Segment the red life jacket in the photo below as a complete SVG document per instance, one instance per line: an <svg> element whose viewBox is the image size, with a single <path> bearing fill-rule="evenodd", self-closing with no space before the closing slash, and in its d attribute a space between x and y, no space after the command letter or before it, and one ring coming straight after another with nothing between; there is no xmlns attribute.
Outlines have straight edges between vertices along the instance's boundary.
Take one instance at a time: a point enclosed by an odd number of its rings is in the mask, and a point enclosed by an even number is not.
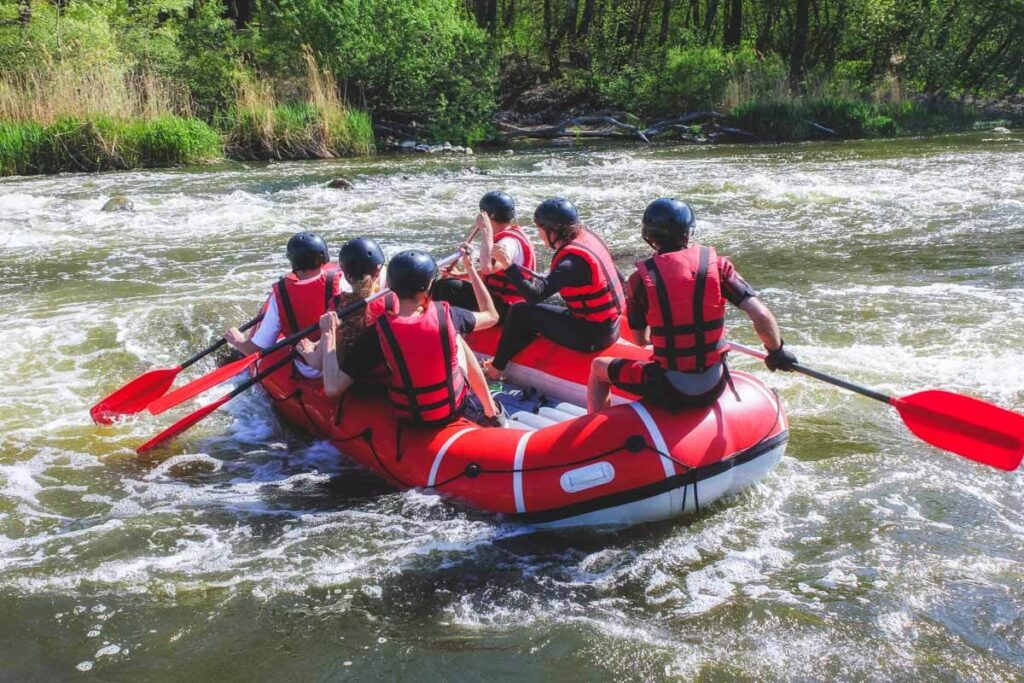
<svg viewBox="0 0 1024 683"><path fill-rule="evenodd" d="M467 392L467 382L458 363L457 332L451 318L449 305L445 302L430 302L422 315L403 317L391 314L384 315L378 319L376 326L387 365L391 372L389 387L389 400L398 418L425 424L446 422L456 414Z"/></svg>
<svg viewBox="0 0 1024 683"><path fill-rule="evenodd" d="M366 313L369 324L373 324L386 312L398 313L398 299L394 294L389 292L388 294L373 301L368 304Z"/></svg>
<svg viewBox="0 0 1024 683"><path fill-rule="evenodd" d="M724 357L726 300L723 296L718 256L714 248L696 245L679 251L658 255L636 264L646 289L648 304L647 321L650 326L654 357L664 369L686 372L701 372L722 361Z"/></svg>
<svg viewBox="0 0 1024 683"><path fill-rule="evenodd" d="M281 321L282 335L286 337L318 322L321 316L332 307L334 295L338 293L338 282L342 274L335 264L329 264L322 268L319 277L313 282L305 281L300 286L298 277L293 273L279 279L272 289ZM308 337L316 340L319 336L319 330Z"/></svg>
<svg viewBox="0 0 1024 683"><path fill-rule="evenodd" d="M574 240L559 249L553 257L551 266L552 270L566 255L573 254L584 260L590 268L592 282L580 287L563 287L560 291L568 309L573 316L593 322L606 322L617 320L623 313L625 302L624 291L612 258L606 246L596 235L584 228Z"/></svg>
<svg viewBox="0 0 1024 683"><path fill-rule="evenodd" d="M519 292L504 271L488 274L483 280L493 296L502 300L510 305L526 300L517 293ZM536 255L532 243L519 226L512 225L493 236L495 244L505 238L513 238L519 243L523 257L523 265L530 270L536 270ZM524 276L529 279L530 275L524 272Z"/></svg>

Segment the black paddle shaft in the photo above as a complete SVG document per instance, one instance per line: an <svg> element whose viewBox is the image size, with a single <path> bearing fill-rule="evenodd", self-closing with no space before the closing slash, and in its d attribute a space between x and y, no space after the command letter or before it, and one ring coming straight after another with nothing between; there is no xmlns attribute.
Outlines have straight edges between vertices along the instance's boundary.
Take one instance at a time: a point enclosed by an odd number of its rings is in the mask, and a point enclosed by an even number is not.
<svg viewBox="0 0 1024 683"><path fill-rule="evenodd" d="M799 363L793 365L793 370L805 375L834 385L887 404L892 404L893 399L889 396L846 381L799 364Z"/></svg>
<svg viewBox="0 0 1024 683"><path fill-rule="evenodd" d="M180 369L183 370L218 349L228 342L222 337L215 342L201 351L189 358L180 365ZM244 332L262 321L265 314L261 313L238 329Z"/></svg>
<svg viewBox="0 0 1024 683"><path fill-rule="evenodd" d="M849 382L797 363L793 363L791 370L802 374L851 391L880 402L892 405L894 400L892 397ZM730 342L731 348L746 354L763 360L767 357L767 353L736 342Z"/></svg>
<svg viewBox="0 0 1024 683"><path fill-rule="evenodd" d="M286 346L297 344L303 338L316 331L319 327L319 321L306 328L302 329L288 337L282 339L267 347L260 352L261 357L265 357L274 352ZM378 298L390 291L385 289L368 299L361 299L346 306L337 312L338 318L344 318L354 313L365 309L369 301Z"/></svg>
<svg viewBox="0 0 1024 683"><path fill-rule="evenodd" d="M291 353L278 360L269 367L262 370L252 377L241 384L228 395L227 400L231 400L238 395L283 367L293 358L294 353Z"/></svg>

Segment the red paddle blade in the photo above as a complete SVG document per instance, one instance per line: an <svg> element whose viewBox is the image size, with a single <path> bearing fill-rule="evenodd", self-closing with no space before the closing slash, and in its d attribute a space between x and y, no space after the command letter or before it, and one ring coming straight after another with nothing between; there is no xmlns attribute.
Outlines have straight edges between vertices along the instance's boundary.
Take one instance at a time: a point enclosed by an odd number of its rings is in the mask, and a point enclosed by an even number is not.
<svg viewBox="0 0 1024 683"><path fill-rule="evenodd" d="M254 353L244 358L219 368L161 397L149 404L147 409L151 414L156 415L176 406L235 376L248 368L259 359L259 353Z"/></svg>
<svg viewBox="0 0 1024 683"><path fill-rule="evenodd" d="M136 378L102 399L89 410L94 423L109 425L119 416L137 413L143 410L152 402L164 395L173 383L181 368L177 367L151 370Z"/></svg>
<svg viewBox="0 0 1024 683"><path fill-rule="evenodd" d="M171 440L216 410L231 399L231 395L227 394L218 400L191 413L155 436L137 448L136 452L140 455Z"/></svg>
<svg viewBox="0 0 1024 683"><path fill-rule="evenodd" d="M892 405L896 407L910 431L923 440L937 447L987 465L1008 471L1016 470L1024 457L1024 416L972 397L940 390L927 390L904 397L891 399Z"/></svg>

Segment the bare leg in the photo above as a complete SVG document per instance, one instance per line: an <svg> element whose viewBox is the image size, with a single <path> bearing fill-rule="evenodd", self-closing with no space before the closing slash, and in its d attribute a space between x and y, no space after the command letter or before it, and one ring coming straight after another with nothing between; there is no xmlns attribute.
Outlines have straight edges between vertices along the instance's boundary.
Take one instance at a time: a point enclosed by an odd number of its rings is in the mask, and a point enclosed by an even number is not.
<svg viewBox="0 0 1024 683"><path fill-rule="evenodd" d="M593 360L588 382L587 407L590 414L596 413L610 406L610 393L612 386L608 372L609 365L616 359L609 357L598 357Z"/></svg>
<svg viewBox="0 0 1024 683"><path fill-rule="evenodd" d="M497 408L488 386L487 380L475 355L460 336L458 340L460 352L464 361L470 386L471 389L483 406L485 415L493 418L497 413Z"/></svg>

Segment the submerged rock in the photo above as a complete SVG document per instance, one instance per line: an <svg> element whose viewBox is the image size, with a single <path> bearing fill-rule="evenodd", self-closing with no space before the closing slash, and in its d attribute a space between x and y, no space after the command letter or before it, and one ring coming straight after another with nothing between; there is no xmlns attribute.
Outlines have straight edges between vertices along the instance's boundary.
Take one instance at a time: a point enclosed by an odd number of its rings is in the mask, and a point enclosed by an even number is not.
<svg viewBox="0 0 1024 683"><path fill-rule="evenodd" d="M454 145L447 141L441 144L431 145L420 143L411 148L418 152L433 154L443 153L446 154L466 154L470 155L474 153L472 148Z"/></svg>
<svg viewBox="0 0 1024 683"><path fill-rule="evenodd" d="M354 188L354 183L346 177L340 177L330 181L327 185L328 188L333 189L338 189L349 190Z"/></svg>
<svg viewBox="0 0 1024 683"><path fill-rule="evenodd" d="M134 212L134 207L133 203L127 196L118 194L112 197L105 203L101 209L104 212Z"/></svg>

